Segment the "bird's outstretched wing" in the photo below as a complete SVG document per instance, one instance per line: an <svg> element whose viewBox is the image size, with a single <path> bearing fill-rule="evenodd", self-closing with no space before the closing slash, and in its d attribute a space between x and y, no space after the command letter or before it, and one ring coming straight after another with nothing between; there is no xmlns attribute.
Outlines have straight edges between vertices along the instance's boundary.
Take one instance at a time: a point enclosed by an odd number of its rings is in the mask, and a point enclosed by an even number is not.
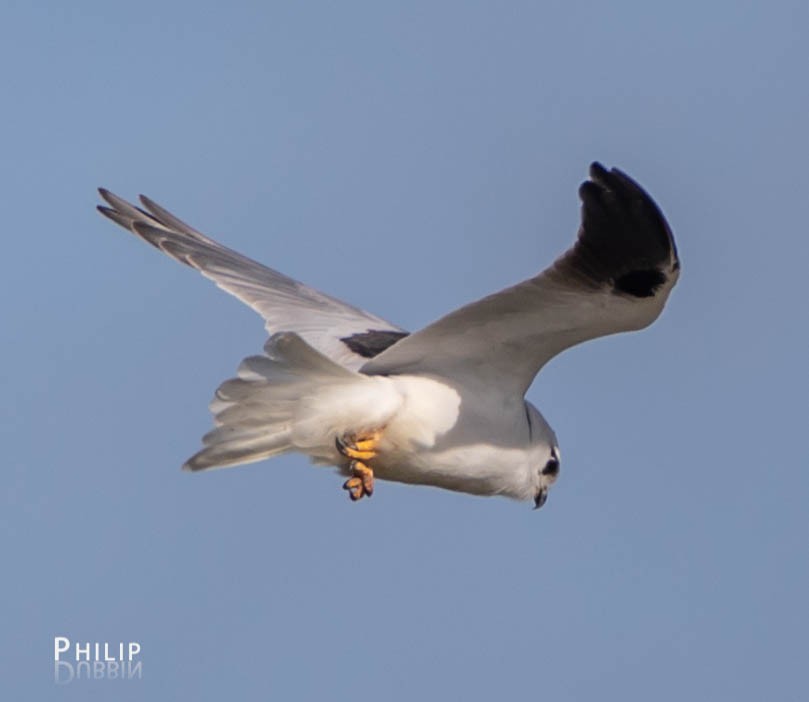
<svg viewBox="0 0 809 702"><path fill-rule="evenodd" d="M590 167L590 179L581 185L582 221L575 245L545 271L535 277L463 307L408 336L367 362L360 370L373 374L415 373L436 375L470 384L483 384L504 393L524 393L544 364L561 351L589 339L646 327L658 317L679 274L679 263L671 230L654 201L637 183L616 168L608 171L596 162Z"/></svg>
<svg viewBox="0 0 809 702"><path fill-rule="evenodd" d="M309 344L333 360L352 369L357 369L370 358L406 335L400 328L382 319L318 291L227 248L192 228L146 197L140 196L141 208L133 205L104 189L99 189L101 196L110 205L97 207L101 213L175 259L196 269L219 286L248 305L263 317L267 331L271 334L282 331L297 333Z"/></svg>

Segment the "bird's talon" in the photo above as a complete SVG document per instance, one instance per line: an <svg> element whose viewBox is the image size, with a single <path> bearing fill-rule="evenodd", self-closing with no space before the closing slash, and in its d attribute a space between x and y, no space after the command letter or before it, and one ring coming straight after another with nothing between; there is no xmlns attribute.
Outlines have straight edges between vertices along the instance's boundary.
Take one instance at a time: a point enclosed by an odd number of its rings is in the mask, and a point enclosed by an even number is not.
<svg viewBox="0 0 809 702"><path fill-rule="evenodd" d="M352 477L343 484L343 488L349 492L349 496L352 501L356 501L362 498L364 494L364 490L362 480L357 477Z"/></svg>
<svg viewBox="0 0 809 702"><path fill-rule="evenodd" d="M373 452L375 449L379 439L379 433L375 433L369 437L359 438L354 441L353 446L354 450L364 452Z"/></svg>
<svg viewBox="0 0 809 702"><path fill-rule="evenodd" d="M374 474L372 469L364 463L352 458L349 468L351 476L343 485L343 489L347 490L352 501L356 501L364 497L372 497L374 490Z"/></svg>
<svg viewBox="0 0 809 702"><path fill-rule="evenodd" d="M348 491L351 500L356 501L364 497L372 497L374 490L374 473L368 462L376 456L376 450L381 434L380 430L369 434L360 435L354 434L347 434L335 437L335 445L339 453L350 460L349 469L351 476L344 484L343 488Z"/></svg>
<svg viewBox="0 0 809 702"><path fill-rule="evenodd" d="M377 431L367 435L351 435L337 436L335 440L335 444L338 451L344 456L351 459L361 461L367 461L375 457L378 443L381 436L381 432Z"/></svg>

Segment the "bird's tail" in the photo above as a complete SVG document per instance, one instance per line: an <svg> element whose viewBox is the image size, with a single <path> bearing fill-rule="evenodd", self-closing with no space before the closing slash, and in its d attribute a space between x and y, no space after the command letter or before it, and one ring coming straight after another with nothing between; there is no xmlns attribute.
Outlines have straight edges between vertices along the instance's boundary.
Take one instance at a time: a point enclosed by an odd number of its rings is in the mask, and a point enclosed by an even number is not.
<svg viewBox="0 0 809 702"><path fill-rule="evenodd" d="M361 386L372 379L345 368L315 350L294 333L279 333L272 336L265 346L265 355L249 356L240 365L236 378L225 381L218 389L210 406L217 426L203 437L204 448L186 462L184 469L194 471L253 462L292 450L299 450L328 461L334 452L334 432L341 431L341 414L338 397L345 395L344 388Z"/></svg>

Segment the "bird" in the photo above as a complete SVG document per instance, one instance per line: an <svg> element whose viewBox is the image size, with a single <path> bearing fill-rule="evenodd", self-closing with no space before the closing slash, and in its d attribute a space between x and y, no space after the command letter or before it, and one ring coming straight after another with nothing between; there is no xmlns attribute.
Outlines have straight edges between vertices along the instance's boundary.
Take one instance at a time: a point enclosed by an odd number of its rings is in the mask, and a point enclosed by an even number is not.
<svg viewBox="0 0 809 702"><path fill-rule="evenodd" d="M178 261L193 268L262 316L268 336L263 352L243 359L234 377L220 384L210 405L215 425L202 439L202 447L182 467L193 472L245 464L292 452L306 454L315 464L334 467L346 479L342 486L352 502L373 496L376 480L429 486L481 496L502 496L543 506L560 472L561 455L556 435L542 414L524 395L538 373L554 356L577 344L606 335L643 329L658 318L680 274L680 264L671 228L657 204L641 186L622 171L593 162L579 190L581 221L573 246L538 275L466 305L412 333L384 319L321 292L226 247L189 226L144 195L138 207L100 187L99 192L106 204L97 207L103 215Z"/></svg>

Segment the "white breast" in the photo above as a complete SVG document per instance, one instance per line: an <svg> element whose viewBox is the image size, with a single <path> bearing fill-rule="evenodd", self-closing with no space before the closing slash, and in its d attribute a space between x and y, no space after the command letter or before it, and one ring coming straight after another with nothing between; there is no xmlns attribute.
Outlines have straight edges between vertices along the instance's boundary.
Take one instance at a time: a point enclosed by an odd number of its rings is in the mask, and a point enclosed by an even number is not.
<svg viewBox="0 0 809 702"><path fill-rule="evenodd" d="M385 444L384 448L406 452L417 452L430 449L457 424L460 412L461 396L455 389L446 384L430 378L417 376L395 376L388 378L403 400L400 407L384 431Z"/></svg>
<svg viewBox="0 0 809 702"><path fill-rule="evenodd" d="M375 470L380 478L402 482L432 485L449 489L483 495L502 494L523 498L529 496L533 484L525 478L530 468L529 435L524 403L503 404L502 398L489 395L481 397L432 378L417 376L394 376L389 378L403 398L402 404L385 429Z"/></svg>

